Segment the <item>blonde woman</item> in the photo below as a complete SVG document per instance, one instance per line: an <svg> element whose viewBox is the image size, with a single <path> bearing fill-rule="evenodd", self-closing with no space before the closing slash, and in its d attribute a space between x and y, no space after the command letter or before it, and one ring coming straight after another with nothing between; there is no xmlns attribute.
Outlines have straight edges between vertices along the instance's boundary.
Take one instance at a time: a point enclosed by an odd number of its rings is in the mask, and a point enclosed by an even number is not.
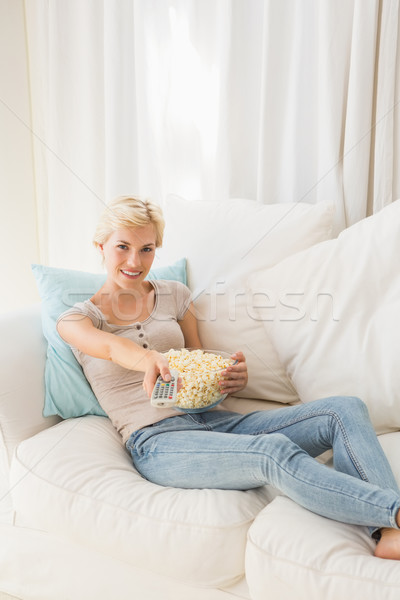
<svg viewBox="0 0 400 600"><path fill-rule="evenodd" d="M212 410L194 414L178 413L175 409L155 408L148 401L157 377L170 378L168 362L163 353L171 348L201 347L190 291L180 282L146 280L157 249L162 243L164 221L160 208L151 202L123 196L111 203L102 214L93 241L101 254L107 274L106 282L88 301L77 304L58 319L58 333L69 344L100 404L120 434L136 468L146 478L160 485L190 488L246 489L271 484L304 507L326 517L366 527L377 542L375 555L384 558L400 559L400 491L373 429L364 402L354 397L330 397L307 404L270 411L258 411L245 415L226 410L222 404ZM221 393L233 393L243 389L247 382L247 368L243 352L233 354L237 362L222 373ZM332 448L334 457L334 470L316 462L315 457Z"/></svg>

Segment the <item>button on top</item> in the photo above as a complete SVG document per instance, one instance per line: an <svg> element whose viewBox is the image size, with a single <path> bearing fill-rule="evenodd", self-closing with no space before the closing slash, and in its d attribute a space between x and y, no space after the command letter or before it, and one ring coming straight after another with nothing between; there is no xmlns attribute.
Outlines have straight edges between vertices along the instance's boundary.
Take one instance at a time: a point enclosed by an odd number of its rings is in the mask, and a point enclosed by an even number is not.
<svg viewBox="0 0 400 600"><path fill-rule="evenodd" d="M136 327L137 330L140 330L141 328L141 324L137 324Z"/></svg>

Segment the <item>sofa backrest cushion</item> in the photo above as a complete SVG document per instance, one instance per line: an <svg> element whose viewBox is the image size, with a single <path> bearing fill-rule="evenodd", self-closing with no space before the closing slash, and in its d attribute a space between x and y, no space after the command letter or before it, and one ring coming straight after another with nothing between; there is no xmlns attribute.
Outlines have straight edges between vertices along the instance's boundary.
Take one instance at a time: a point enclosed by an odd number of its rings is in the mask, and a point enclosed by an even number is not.
<svg viewBox="0 0 400 600"><path fill-rule="evenodd" d="M340 234L337 239L323 242L283 261L275 267L258 272L250 278L252 292L257 295L259 305L264 304L257 312L264 325L265 338L272 341L280 359L304 402L327 396L342 395L358 396L367 404L371 418L378 432L386 432L400 428L400 371L399 367L400 345L400 199L375 214L357 223Z"/></svg>
<svg viewBox="0 0 400 600"><path fill-rule="evenodd" d="M218 203L204 202L190 202L175 196L170 196L167 200L165 209L166 223L165 248L167 261L175 260L183 248L187 259L189 285L192 290L199 323L199 333L204 347L230 352L242 350L246 357L249 374L248 386L237 395L246 398L267 399L282 402L293 402L299 398L273 346L266 337L262 325L251 310L246 291L246 280L251 273L275 265L285 258L314 244L333 237L334 207L324 202L316 205L304 203L270 204L264 205L251 200L235 199Z"/></svg>

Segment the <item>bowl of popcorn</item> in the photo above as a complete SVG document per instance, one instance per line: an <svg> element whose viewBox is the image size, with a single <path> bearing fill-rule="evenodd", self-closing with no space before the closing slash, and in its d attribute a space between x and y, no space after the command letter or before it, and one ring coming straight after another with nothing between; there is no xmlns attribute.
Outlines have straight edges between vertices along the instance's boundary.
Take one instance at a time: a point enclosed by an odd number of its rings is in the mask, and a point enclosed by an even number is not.
<svg viewBox="0 0 400 600"><path fill-rule="evenodd" d="M165 353L169 363L169 367L179 371L182 382L182 387L178 392L175 408L181 411L193 413L206 411L218 405L228 394L221 394L219 382L223 379L222 371L237 362L232 359L229 354L223 351L189 348L178 349L171 349Z"/></svg>

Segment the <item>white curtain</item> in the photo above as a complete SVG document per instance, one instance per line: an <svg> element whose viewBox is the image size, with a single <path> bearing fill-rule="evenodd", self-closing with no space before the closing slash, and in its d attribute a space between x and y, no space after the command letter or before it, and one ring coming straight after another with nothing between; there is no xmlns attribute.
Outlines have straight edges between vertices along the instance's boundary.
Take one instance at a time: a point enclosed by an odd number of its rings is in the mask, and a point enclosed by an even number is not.
<svg viewBox="0 0 400 600"><path fill-rule="evenodd" d="M25 0L33 126L38 220L42 261L55 266L93 269L99 262L89 247L95 221L104 204L117 194L139 194L152 197L161 204L169 192L189 199L218 201L241 196L263 203L333 200L337 207L337 230L341 229L378 210L400 196L400 134L399 113L400 91L400 0Z"/></svg>

